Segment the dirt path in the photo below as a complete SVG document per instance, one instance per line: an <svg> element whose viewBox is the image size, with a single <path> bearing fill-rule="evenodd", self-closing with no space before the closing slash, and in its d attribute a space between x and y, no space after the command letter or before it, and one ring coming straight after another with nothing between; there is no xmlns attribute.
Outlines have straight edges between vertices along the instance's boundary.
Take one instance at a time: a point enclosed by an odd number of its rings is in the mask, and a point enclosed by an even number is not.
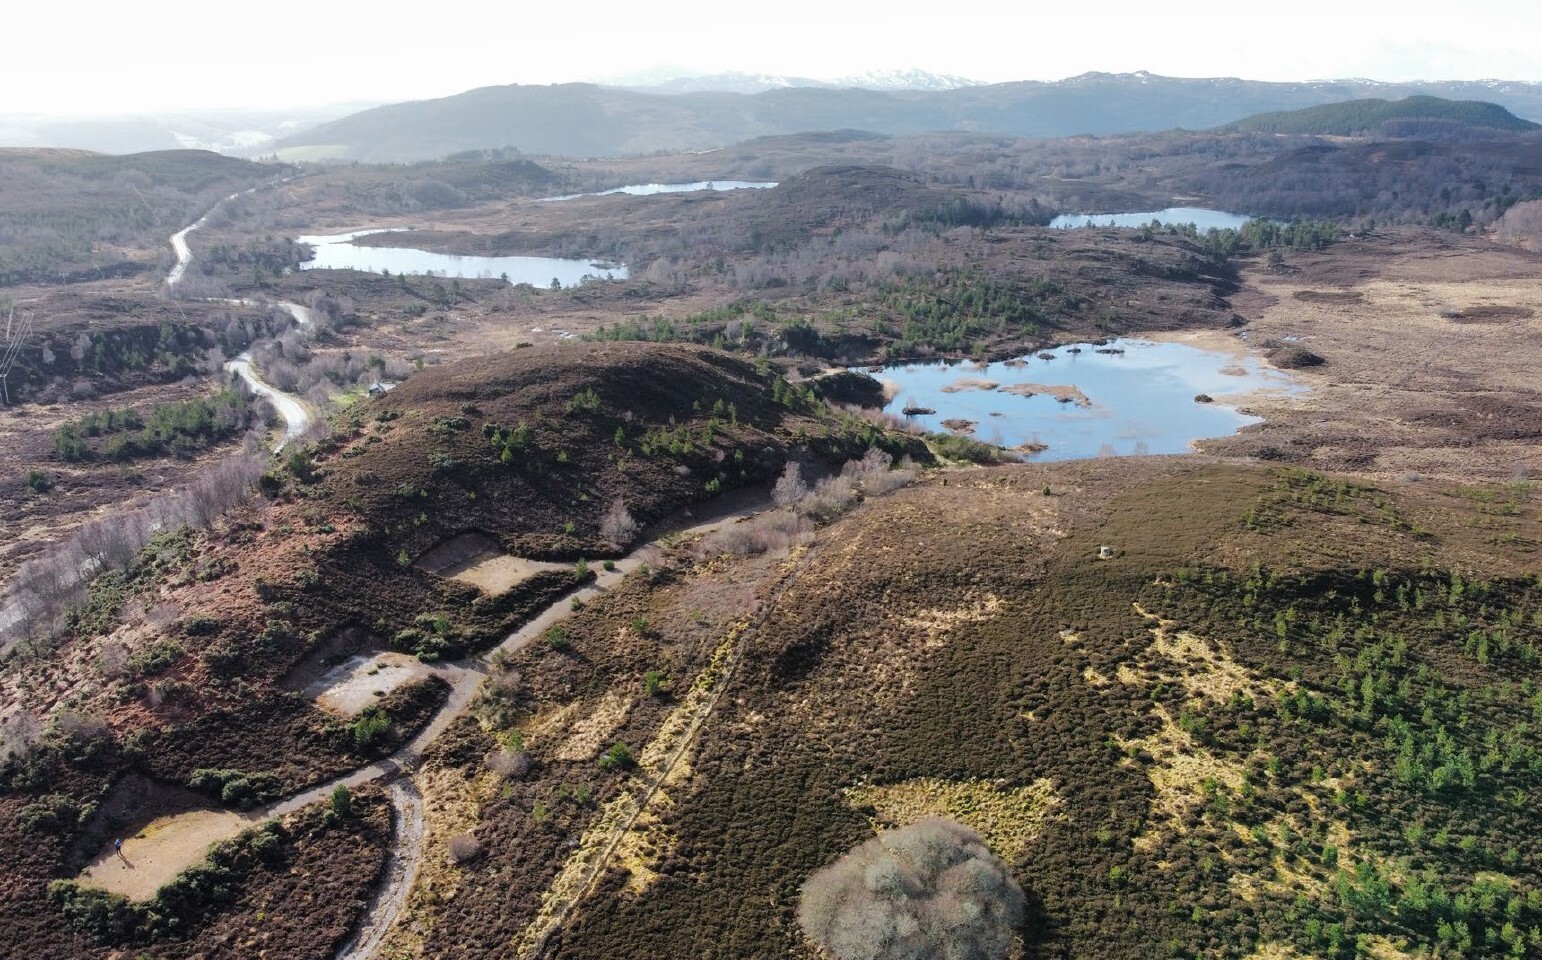
<svg viewBox="0 0 1542 960"><path fill-rule="evenodd" d="M399 914L414 883L423 852L425 828L422 806L422 797L410 778L401 778L389 785L395 823L395 847L379 892L372 901L361 922L358 930L337 955L337 960L366 960L378 950Z"/></svg>
<svg viewBox="0 0 1542 960"><path fill-rule="evenodd" d="M285 423L285 431L274 448L275 453L307 431L313 422L307 406L296 396L279 390L263 382L253 368L250 353L244 352L226 363L224 369L239 376L253 392L272 403ZM220 204L255 192L261 187L254 187L231 195L218 203L195 222L172 235L169 239L177 261L168 274L165 283L168 290L173 290L179 285L193 257L187 235L203 226ZM288 312L299 326L306 327L312 323L311 310L299 304L285 301L276 305ZM228 302L251 306L259 305L256 301L241 299L210 298L218 302Z"/></svg>
<svg viewBox="0 0 1542 960"><path fill-rule="evenodd" d="M615 570L598 572L595 582L556 601L479 659L441 666L441 675L452 683L452 691L444 707L417 736L390 760L355 773L344 781L367 782L385 774L385 768L414 770L422 753L471 704L485 677L487 660L499 653L517 652L543 635L547 629L572 615L571 598L576 596L586 602L616 587L627 574L659 556L661 540L710 533L757 513L768 506L761 497L731 497L693 517L691 525L671 528L633 550L628 556L615 562ZM410 797L420 808L415 812L407 808L405 796L391 791L397 823L411 825L416 817L415 836L399 825L393 866L386 880L374 894L357 936L337 954L337 960L369 960L389 933L409 896L423 854L421 800L414 787ZM335 782L306 791L312 803L331 793ZM280 805L288 810L304 806L296 797Z"/></svg>
<svg viewBox="0 0 1542 960"><path fill-rule="evenodd" d="M243 352L236 358L225 363L224 368L240 377L254 393L272 403L285 424L285 431L272 450L278 453L290 442L303 435L311 427L312 419L302 402L297 397L274 388L260 379L252 367L252 359L249 352Z"/></svg>
<svg viewBox="0 0 1542 960"><path fill-rule="evenodd" d="M220 205L246 195L252 194L263 188L289 182L294 177L286 177L234 193L216 203L198 220L172 235L169 240L175 254L177 262L169 272L165 282L168 289L174 288L180 283L191 260L191 251L187 238L189 234L205 225L209 218Z"/></svg>

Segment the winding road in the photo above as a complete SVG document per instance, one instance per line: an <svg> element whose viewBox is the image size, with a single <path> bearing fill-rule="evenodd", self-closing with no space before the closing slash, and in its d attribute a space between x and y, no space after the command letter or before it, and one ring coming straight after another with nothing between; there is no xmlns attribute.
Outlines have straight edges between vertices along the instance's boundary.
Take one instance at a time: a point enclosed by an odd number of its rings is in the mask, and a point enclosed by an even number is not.
<svg viewBox="0 0 1542 960"><path fill-rule="evenodd" d="M251 355L248 351L225 363L224 369L243 380L253 392L269 401L286 424L284 432L274 447L274 452L279 452L290 442L304 435L314 421L306 404L298 397L280 390L262 381L254 367ZM168 290L175 292L193 258L187 235L203 226L221 204L255 192L261 187L254 187L225 197L195 222L172 235L169 240L177 260L164 281ZM302 305L280 300L276 305L288 312L298 326L307 327L312 323L312 312ZM204 298L210 302L220 302L246 306L260 306L260 302L248 299Z"/></svg>

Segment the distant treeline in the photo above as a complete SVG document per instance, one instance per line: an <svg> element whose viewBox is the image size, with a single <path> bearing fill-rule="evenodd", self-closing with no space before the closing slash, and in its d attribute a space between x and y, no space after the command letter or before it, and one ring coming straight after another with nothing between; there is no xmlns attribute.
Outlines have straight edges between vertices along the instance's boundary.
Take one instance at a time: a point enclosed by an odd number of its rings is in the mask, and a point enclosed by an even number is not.
<svg viewBox="0 0 1542 960"><path fill-rule="evenodd" d="M1200 241L1213 256L1224 258L1242 253L1278 250L1320 250L1343 237L1344 229L1334 221L1304 220L1283 223L1265 218L1255 218L1248 221L1239 229L1210 229L1202 233L1192 224L1161 226L1154 223L1140 229L1148 236L1161 231Z"/></svg>

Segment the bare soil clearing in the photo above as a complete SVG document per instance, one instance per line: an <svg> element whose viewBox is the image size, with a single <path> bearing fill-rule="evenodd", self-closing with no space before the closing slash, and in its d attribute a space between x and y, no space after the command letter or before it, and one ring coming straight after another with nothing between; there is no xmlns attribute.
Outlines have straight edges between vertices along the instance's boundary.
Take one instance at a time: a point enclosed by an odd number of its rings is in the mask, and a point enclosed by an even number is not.
<svg viewBox="0 0 1542 960"><path fill-rule="evenodd" d="M202 859L213 844L236 836L243 830L255 825L256 821L229 810L198 809L184 812L158 815L131 834L125 836L121 856L115 851L113 842L108 842L78 879L83 885L102 889L137 901L148 900L165 884Z"/></svg>
<svg viewBox="0 0 1542 960"><path fill-rule="evenodd" d="M355 715L372 705L381 697L413 680L427 676L433 671L415 658L397 652L384 652L369 656L354 656L330 670L304 691L314 697L319 705L347 716Z"/></svg>
<svg viewBox="0 0 1542 960"><path fill-rule="evenodd" d="M570 569L570 565L525 559L507 554L490 538L483 534L467 533L456 537L434 548L417 560L416 566L431 573L473 585L493 596L502 594L542 572Z"/></svg>

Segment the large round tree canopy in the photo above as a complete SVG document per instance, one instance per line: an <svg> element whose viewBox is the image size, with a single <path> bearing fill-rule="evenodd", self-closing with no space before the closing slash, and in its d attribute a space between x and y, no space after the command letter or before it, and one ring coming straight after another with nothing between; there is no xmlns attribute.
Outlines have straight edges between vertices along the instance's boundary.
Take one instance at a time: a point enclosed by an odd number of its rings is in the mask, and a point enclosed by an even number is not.
<svg viewBox="0 0 1542 960"><path fill-rule="evenodd" d="M797 918L806 934L839 960L998 960L1006 955L1023 912L1024 897L1006 865L990 851L977 833L953 821L932 816L907 827L885 832L850 851L836 863L810 877L803 886Z"/></svg>

